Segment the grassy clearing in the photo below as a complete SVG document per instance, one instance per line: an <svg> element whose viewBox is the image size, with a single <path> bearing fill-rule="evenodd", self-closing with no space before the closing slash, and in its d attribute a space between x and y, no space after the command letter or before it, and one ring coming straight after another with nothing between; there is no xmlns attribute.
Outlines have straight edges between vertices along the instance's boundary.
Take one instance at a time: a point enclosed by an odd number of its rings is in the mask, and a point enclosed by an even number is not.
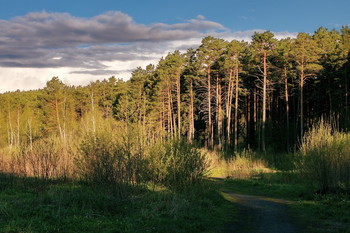
<svg viewBox="0 0 350 233"><path fill-rule="evenodd" d="M206 182L200 185L196 185L181 192L174 192L165 188L153 187L145 187L133 190L129 198L121 200L115 189L105 186L90 185L82 183L76 183L13 177L2 175L0 189L0 232L12 233L27 232L115 232L221 232L224 228L231 205L218 193L216 184L210 184Z"/></svg>

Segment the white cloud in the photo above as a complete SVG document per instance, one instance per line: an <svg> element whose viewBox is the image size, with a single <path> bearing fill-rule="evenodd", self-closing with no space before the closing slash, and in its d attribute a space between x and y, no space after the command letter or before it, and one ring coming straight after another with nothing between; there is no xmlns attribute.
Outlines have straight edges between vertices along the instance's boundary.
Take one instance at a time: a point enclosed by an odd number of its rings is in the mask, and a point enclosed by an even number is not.
<svg viewBox="0 0 350 233"><path fill-rule="evenodd" d="M163 56L177 49L183 51L189 48L198 48L203 37L210 35L227 40L249 40L254 32L264 30L255 30L232 32L219 23L207 20L204 16L200 15L193 19L175 24L165 24L157 23L150 25L137 24L130 16L120 12L109 12L90 18L80 18L67 14L57 13L37 12L7 20L0 20L0 92L42 88L52 77L57 76L68 84L75 85L84 85L94 80L107 78L111 76L126 79L130 78L130 71L139 66L144 67L150 63L155 64ZM287 32L276 33L277 38L295 35Z"/></svg>

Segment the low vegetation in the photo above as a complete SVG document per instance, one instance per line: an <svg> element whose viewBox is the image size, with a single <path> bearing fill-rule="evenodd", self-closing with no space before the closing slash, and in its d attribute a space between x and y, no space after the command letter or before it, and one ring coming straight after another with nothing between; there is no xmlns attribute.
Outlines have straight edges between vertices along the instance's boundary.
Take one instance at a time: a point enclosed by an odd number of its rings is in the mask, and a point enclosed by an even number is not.
<svg viewBox="0 0 350 233"><path fill-rule="evenodd" d="M335 131L331 124L320 121L305 135L301 149L301 168L305 175L309 176L310 180L316 182L319 188L319 191L323 193L343 191L350 192L350 135Z"/></svg>
<svg viewBox="0 0 350 233"><path fill-rule="evenodd" d="M231 208L217 191L215 185L209 184L195 185L181 192L175 192L163 187L147 187L130 189L131 195L121 198L117 189L113 187L96 184L90 184L78 182L46 181L40 179L26 178L5 175L1 175L0 202L0 231L6 233L13 233L80 232L123 232L128 233L141 232L217 232L224 228L229 208Z"/></svg>
<svg viewBox="0 0 350 233"><path fill-rule="evenodd" d="M256 175L263 173L269 172L273 172L273 170L269 168L266 161L258 157L253 151L249 150L243 150L242 152L236 153L232 156L228 156L214 151L208 153L208 158L210 162L209 176L214 177L223 178L244 179L248 179Z"/></svg>

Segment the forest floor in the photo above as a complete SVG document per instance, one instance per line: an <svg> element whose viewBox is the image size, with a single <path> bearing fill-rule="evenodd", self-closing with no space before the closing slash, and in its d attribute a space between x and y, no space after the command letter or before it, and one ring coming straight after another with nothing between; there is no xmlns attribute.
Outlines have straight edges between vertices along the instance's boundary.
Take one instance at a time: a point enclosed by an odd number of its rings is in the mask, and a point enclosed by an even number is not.
<svg viewBox="0 0 350 233"><path fill-rule="evenodd" d="M247 179L233 179L211 178L212 182L217 184L221 193L226 200L233 204L233 211L229 213L231 221L227 222L226 232L249 233L261 233L266 232L291 233L298 232L313 233L350 232L350 198L348 195L336 194L318 195L311 185L300 182L296 182L292 176L279 174L266 174L259 178Z"/></svg>
<svg viewBox="0 0 350 233"><path fill-rule="evenodd" d="M236 204L238 215L235 222L229 224L229 232L243 233L247 232L254 233L295 233L300 232L300 226L296 222L295 217L291 215L288 205L289 201L284 200L280 199L269 199L262 197L258 196L246 195L231 193L226 193L232 198L232 202Z"/></svg>

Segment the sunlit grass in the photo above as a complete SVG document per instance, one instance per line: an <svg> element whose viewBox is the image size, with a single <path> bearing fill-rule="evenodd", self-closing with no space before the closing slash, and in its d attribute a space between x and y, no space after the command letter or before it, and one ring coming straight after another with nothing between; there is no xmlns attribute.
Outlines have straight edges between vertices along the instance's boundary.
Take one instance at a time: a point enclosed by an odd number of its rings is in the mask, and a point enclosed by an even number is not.
<svg viewBox="0 0 350 233"><path fill-rule="evenodd" d="M332 125L321 120L319 123L315 124L313 128L305 135L301 149L302 160L301 158L300 168L305 176L311 178L309 179L317 183L321 192L350 191L350 134L337 132Z"/></svg>
<svg viewBox="0 0 350 233"><path fill-rule="evenodd" d="M260 158L256 157L253 151L249 150L244 150L243 152L237 153L232 156L228 158L223 158L219 153L215 151L211 151L207 153L207 157L209 161L210 166L208 176L211 177L227 178L244 179L250 178L258 174L269 172L273 172L273 169L268 168L267 163Z"/></svg>

